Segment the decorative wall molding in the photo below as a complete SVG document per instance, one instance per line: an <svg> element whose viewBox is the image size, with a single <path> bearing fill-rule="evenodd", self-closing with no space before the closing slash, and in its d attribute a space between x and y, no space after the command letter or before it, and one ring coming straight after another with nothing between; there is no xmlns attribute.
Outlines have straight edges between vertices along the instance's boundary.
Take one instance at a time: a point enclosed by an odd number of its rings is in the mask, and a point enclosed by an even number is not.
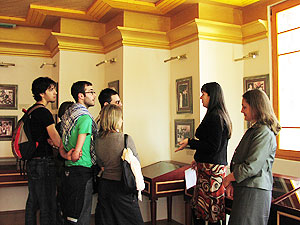
<svg viewBox="0 0 300 225"><path fill-rule="evenodd" d="M61 33L51 32L51 36L47 40L46 44L50 50L52 56L56 54L59 50L79 51L83 52L100 53L104 53L104 49L99 39L100 38L95 37L69 34L65 34Z"/></svg>
<svg viewBox="0 0 300 225"><path fill-rule="evenodd" d="M262 39L267 38L268 36L268 25L266 20L262 20L260 19L256 21L255 21L242 25L242 27L243 43L248 43Z"/></svg>
<svg viewBox="0 0 300 225"><path fill-rule="evenodd" d="M10 29L0 28L0 49L2 54L6 54L51 57L61 50L90 52L93 53L107 53L122 46L133 46L164 49L172 49L200 39L240 44L252 42L267 37L268 33L267 20L257 20L253 22L242 25L236 24L236 20L229 16L225 18L217 18L221 21L216 21L212 18L206 19L204 14L201 15L205 18L193 18L201 16L189 8L184 14L179 14L177 19L187 13L193 12L190 21L171 29L170 18L165 16L145 14L138 12L131 12L127 11L117 15L105 24L94 21L102 17L110 7L118 8L116 7L124 8L126 4L131 7L136 4L140 6L142 11L151 6L158 10L166 11L173 7L177 4L181 4L183 0L169 1L171 0L162 0L156 6L152 3L137 1L130 3L118 0L97 0L93 4L86 12L78 10L61 9L35 5L31 5L26 20L20 22L29 24L32 26L40 26L43 22L46 15L56 15L69 18L61 18L52 29L45 29L34 27L26 27L18 26L14 29ZM215 9L211 6L207 6L210 11L223 9L219 7ZM224 9L224 12L228 12L228 9ZM73 16L76 19L68 19Z"/></svg>

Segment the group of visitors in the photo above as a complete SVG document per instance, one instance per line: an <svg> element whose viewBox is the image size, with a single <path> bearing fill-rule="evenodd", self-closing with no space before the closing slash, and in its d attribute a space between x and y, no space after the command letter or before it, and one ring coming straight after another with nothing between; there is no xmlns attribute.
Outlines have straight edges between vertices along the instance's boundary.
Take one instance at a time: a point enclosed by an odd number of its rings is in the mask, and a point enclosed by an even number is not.
<svg viewBox="0 0 300 225"><path fill-rule="evenodd" d="M92 202L92 196L94 191L98 192L98 201L95 216L95 224L100 225L126 224L131 225L142 225L143 221L139 207L136 193L126 193L122 187L121 176L121 157L124 146L124 135L121 131L122 125L122 105L119 95L114 89L106 88L100 92L98 99L102 108L96 123L88 108L95 105L96 95L91 82L85 81L74 82L70 90L75 102L62 102L58 112L61 122L55 126L53 116L46 107L50 103L55 102L57 93L54 81L47 77L38 77L32 84L32 92L36 102L31 108L38 104L44 106L35 109L31 114L31 127L33 139L39 144L34 156L27 162L28 184L29 193L26 205L25 221L26 225L36 224L37 211L40 210L40 225L68 224L89 225L91 216ZM128 134L128 146L138 160L138 155L132 138Z"/></svg>
<svg viewBox="0 0 300 225"><path fill-rule="evenodd" d="M37 105L43 105L32 112L31 126L33 139L39 143L34 156L27 164L28 182L29 193L26 205L26 225L36 224L36 212L40 210L40 225L67 224L89 225L92 205L93 184L97 184L94 188L98 194L98 200L95 213L95 225L139 225L143 223L136 193L128 193L124 191L121 179L122 170L120 160L124 146L124 135L122 131L122 103L117 92L109 88L102 90L98 97L101 109L96 121L87 109L95 105L96 93L91 83L87 81L78 81L72 85L71 92L75 102L64 102L60 107L58 114L61 122L55 126L53 116L46 107L48 103L55 102L57 93L54 81L47 77L40 77L32 82L32 92L36 102L31 108ZM226 108L222 88L217 82L203 84L201 90L202 94L200 98L207 111L202 121L196 130L195 137L187 138L180 142L176 152L182 150L187 146L196 150L192 164L197 174L197 180L192 201L193 215L194 224L221 224L225 219L225 193L229 196L234 196L229 225L250 225L267 225L270 210L272 183L272 165L274 160L276 148L276 136L281 128L275 115L268 97L263 91L256 89L247 91L242 98L242 111L246 121L250 122L251 126L245 133L234 153L230 167L230 173L226 173L227 159L227 145L232 133L232 125L230 117ZM135 157L139 159L132 137L128 135L128 145ZM56 158L53 152L53 148L59 151Z"/></svg>

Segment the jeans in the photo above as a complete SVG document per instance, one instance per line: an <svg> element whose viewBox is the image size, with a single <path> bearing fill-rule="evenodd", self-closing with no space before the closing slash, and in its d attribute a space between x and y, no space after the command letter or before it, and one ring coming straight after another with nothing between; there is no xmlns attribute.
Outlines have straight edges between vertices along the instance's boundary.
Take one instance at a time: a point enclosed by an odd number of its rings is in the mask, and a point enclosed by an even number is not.
<svg viewBox="0 0 300 225"><path fill-rule="evenodd" d="M90 221L92 201L93 188L92 177L91 169L79 166L72 166L74 167L65 168L63 183L63 210L65 218L65 224L87 225L89 225Z"/></svg>
<svg viewBox="0 0 300 225"><path fill-rule="evenodd" d="M29 192L28 197L26 204L25 215L25 225L36 225L37 223L36 218L37 212L40 208L40 225L56 225L56 186L55 165L54 160L50 158L46 158L44 159L33 159L28 161L26 166L27 170L28 178L28 188Z"/></svg>

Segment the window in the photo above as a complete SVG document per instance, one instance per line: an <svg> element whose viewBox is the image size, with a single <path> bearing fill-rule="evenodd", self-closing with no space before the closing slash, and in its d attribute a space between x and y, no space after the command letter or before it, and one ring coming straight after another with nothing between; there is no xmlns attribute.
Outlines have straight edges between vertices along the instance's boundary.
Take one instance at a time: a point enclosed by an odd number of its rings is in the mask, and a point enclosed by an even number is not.
<svg viewBox="0 0 300 225"><path fill-rule="evenodd" d="M278 145L278 149L276 157L281 158L300 161L300 5L299 1L286 1L271 8L272 17L271 15L272 55L273 77L273 104L275 112L280 122L282 129L277 137Z"/></svg>

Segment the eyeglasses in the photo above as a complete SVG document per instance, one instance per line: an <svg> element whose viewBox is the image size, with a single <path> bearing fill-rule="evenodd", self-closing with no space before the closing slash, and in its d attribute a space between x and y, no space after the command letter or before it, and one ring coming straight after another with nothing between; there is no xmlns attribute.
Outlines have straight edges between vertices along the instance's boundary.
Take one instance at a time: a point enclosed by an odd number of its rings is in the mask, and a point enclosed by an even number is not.
<svg viewBox="0 0 300 225"><path fill-rule="evenodd" d="M94 91L90 91L88 92L84 92L87 93L96 94L96 92Z"/></svg>

